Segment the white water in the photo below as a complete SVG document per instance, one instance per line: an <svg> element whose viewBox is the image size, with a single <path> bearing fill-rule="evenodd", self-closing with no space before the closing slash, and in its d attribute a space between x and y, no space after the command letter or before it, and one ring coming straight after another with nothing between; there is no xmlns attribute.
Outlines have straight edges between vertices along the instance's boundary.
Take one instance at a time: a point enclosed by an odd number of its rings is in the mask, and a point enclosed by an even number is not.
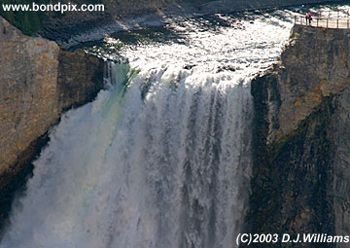
<svg viewBox="0 0 350 248"><path fill-rule="evenodd" d="M266 18L260 18L254 22L240 21L243 28L221 27L216 32L201 30L193 21L174 27L186 37L186 44L152 44L124 50L124 54L130 59L131 66L141 70L138 76L132 80L125 95L121 94L121 77L126 66L111 65L112 81L117 82L111 89L100 93L96 101L66 114L59 125L50 133L51 141L35 164L34 177L29 180L26 195L16 202L11 218L11 222L1 243L2 248L175 248L235 248L234 236L241 228L247 200L251 170L250 137L252 114L252 104L249 81L252 75L273 62L279 54L283 42L288 38L291 24L270 16ZM182 69L186 65L195 65L191 70ZM224 66L237 70L218 70Z"/></svg>

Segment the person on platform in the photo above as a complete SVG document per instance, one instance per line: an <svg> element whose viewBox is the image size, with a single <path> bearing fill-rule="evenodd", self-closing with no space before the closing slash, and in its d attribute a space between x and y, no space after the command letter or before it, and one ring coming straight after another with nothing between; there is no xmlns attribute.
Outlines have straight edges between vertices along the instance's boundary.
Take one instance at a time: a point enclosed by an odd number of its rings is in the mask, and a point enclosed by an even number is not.
<svg viewBox="0 0 350 248"><path fill-rule="evenodd" d="M308 14L307 12L305 16L306 22L307 25L311 25L312 23L312 16L310 12L308 12Z"/></svg>

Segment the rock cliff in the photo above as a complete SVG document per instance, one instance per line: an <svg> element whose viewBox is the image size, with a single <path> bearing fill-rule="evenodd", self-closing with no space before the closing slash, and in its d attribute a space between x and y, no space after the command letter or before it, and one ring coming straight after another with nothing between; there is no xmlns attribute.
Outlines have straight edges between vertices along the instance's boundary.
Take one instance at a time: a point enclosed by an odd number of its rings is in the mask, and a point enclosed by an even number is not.
<svg viewBox="0 0 350 248"><path fill-rule="evenodd" d="M348 235L350 231L350 144L350 103L349 99L350 89L350 30L317 28L297 25L293 29L290 40L277 64L267 72L256 78L252 83L252 94L254 98L255 113L254 128L254 164L252 185L251 208L247 218L248 227L250 231L261 233L324 233L342 235ZM284 247L319 247L312 244L281 246ZM345 247L340 244L326 247Z"/></svg>
<svg viewBox="0 0 350 248"><path fill-rule="evenodd" d="M0 17L0 73L0 145L1 149L0 158L0 204L5 201L10 190L11 184L17 180L17 175L23 175L29 165L28 161L41 149L38 149L50 127L58 121L63 111L77 105L81 105L92 99L103 86L103 75L104 65L103 61L82 51L70 52L62 51L56 43L40 38L27 37ZM1 207L0 217L4 209Z"/></svg>

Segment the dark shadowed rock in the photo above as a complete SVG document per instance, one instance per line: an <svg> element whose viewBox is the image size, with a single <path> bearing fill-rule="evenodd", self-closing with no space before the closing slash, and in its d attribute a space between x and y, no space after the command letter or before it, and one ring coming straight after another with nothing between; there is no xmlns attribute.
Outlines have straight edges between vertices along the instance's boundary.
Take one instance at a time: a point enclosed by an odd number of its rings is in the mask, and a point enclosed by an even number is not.
<svg viewBox="0 0 350 248"><path fill-rule="evenodd" d="M349 142L350 106L349 98L350 86L350 63L349 42L350 30L316 28L296 25L293 29L289 44L285 49L281 57L281 61L263 75L258 76L252 83L252 93L254 97L255 114L254 127L254 164L252 184L251 209L247 219L247 230L259 233L324 233L342 235L348 235L350 228L350 182L349 178L350 172ZM280 247L320 247L315 244L290 244ZM326 247L346 247L346 244L332 245Z"/></svg>

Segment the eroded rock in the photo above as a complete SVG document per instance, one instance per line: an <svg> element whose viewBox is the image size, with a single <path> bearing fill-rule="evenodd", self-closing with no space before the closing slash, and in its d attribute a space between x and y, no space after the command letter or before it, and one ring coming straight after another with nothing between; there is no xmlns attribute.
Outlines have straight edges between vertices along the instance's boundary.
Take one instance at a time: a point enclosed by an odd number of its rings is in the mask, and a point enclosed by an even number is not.
<svg viewBox="0 0 350 248"><path fill-rule="evenodd" d="M332 235L347 235L350 229L350 187L350 169L349 144L350 104L349 100L350 84L350 62L349 45L350 30L317 28L297 25L293 29L290 41L282 54L280 62L263 75L256 78L252 83L252 93L254 97L255 114L254 127L254 161L252 185L251 208L247 218L248 230L256 233L326 233ZM312 244L291 244L287 247L317 247ZM346 247L345 244L333 244L329 247Z"/></svg>
<svg viewBox="0 0 350 248"><path fill-rule="evenodd" d="M16 179L16 175L20 174L28 166L27 162L31 160L38 151L37 146L48 131L51 126L57 123L63 111L72 107L80 105L92 100L103 86L103 78L104 62L99 58L89 55L82 51L69 52L61 50L56 43L37 37L29 37L24 35L0 16L0 52L0 134L0 189L5 189L7 185Z"/></svg>

